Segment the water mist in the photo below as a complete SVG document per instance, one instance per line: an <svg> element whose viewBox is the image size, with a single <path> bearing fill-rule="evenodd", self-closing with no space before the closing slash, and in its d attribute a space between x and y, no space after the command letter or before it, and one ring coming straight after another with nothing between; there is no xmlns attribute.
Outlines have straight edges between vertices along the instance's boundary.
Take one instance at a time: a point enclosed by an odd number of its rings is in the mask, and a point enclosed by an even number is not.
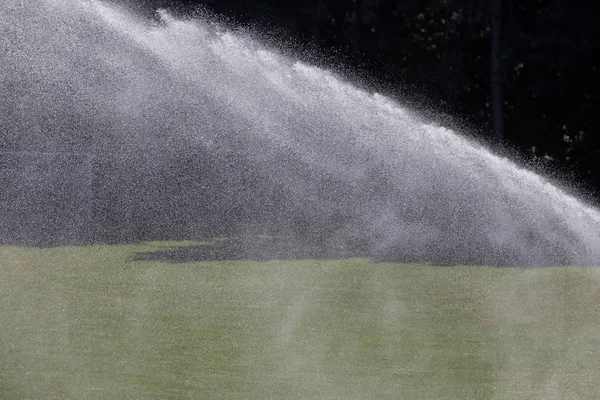
<svg viewBox="0 0 600 400"><path fill-rule="evenodd" d="M384 96L359 89L328 71L288 57L242 34L233 33L206 19L180 20L161 10L159 21L147 21L101 1L41 0L23 2L8 0L0 14L0 114L0 151L91 154L94 160L93 236L103 241L204 237L208 235L287 235L300 242L355 246L380 259L456 264L469 263L508 265L597 264L600 260L600 212L571 197L539 175L523 169L446 128L424 121L400 104Z"/></svg>

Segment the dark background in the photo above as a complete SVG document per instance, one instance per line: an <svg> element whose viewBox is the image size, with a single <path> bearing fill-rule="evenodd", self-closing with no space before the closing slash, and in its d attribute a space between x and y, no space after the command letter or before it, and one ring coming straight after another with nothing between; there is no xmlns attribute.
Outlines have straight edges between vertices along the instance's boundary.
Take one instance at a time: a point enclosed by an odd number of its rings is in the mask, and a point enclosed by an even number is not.
<svg viewBox="0 0 600 400"><path fill-rule="evenodd" d="M600 14L592 2L560 0L315 0L145 0L128 3L149 13L160 7L187 14L203 9L221 16L233 25L240 25L271 37L278 43L298 51L311 60L368 83L370 87L392 96L449 126L496 146L529 167L551 175L585 195L600 199L600 140L596 130L600 89L598 67L593 58L599 43L593 41L600 27ZM494 99L492 80L496 91Z"/></svg>

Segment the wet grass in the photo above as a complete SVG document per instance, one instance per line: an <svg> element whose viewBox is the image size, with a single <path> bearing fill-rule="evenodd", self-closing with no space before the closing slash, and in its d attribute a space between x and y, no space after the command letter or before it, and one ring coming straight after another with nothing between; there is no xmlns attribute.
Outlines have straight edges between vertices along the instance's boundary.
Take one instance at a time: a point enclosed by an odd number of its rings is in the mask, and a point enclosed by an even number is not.
<svg viewBox="0 0 600 400"><path fill-rule="evenodd" d="M600 398L600 290L600 270L568 267L535 269L468 267L445 268L389 263L373 263L364 259L264 261L225 261L180 263L133 261L136 254L180 245L176 243L149 243L137 245L74 247L39 249L0 247L0 399L271 399L284 398L353 399L529 399L533 398L590 399Z"/></svg>

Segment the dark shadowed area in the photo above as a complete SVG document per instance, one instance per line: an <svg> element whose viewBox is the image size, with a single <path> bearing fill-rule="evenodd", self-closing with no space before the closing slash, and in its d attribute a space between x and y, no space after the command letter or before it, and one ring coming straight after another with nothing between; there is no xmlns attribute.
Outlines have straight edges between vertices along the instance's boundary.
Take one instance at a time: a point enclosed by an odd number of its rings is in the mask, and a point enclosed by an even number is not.
<svg viewBox="0 0 600 400"><path fill-rule="evenodd" d="M254 237L245 239L231 238L223 239L192 246L179 246L175 248L139 253L132 260L137 261L193 262L210 261L241 260L263 261L274 260L314 260L319 259L338 260L356 257L367 257L372 256L358 246L343 245L335 246L329 246L315 243L311 246L300 242L295 238L273 237Z"/></svg>

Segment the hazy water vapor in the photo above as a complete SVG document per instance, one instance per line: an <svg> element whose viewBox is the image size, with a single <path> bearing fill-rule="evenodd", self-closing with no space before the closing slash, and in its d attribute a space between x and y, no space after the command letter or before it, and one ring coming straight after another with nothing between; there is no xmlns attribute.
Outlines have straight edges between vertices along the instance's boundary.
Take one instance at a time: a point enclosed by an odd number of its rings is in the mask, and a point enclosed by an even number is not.
<svg viewBox="0 0 600 400"><path fill-rule="evenodd" d="M233 33L206 19L180 20L161 10L157 21L149 21L102 1L38 0L25 3L9 0L0 14L1 132L0 150L92 153L97 161L95 166L93 227L96 237L112 240L195 237L215 233L292 235L294 240L356 246L377 257L413 261L500 264L597 264L600 259L600 213L561 191L541 177L491 153L449 130L423 121L391 99L359 89L326 70L284 56L239 33Z"/></svg>

